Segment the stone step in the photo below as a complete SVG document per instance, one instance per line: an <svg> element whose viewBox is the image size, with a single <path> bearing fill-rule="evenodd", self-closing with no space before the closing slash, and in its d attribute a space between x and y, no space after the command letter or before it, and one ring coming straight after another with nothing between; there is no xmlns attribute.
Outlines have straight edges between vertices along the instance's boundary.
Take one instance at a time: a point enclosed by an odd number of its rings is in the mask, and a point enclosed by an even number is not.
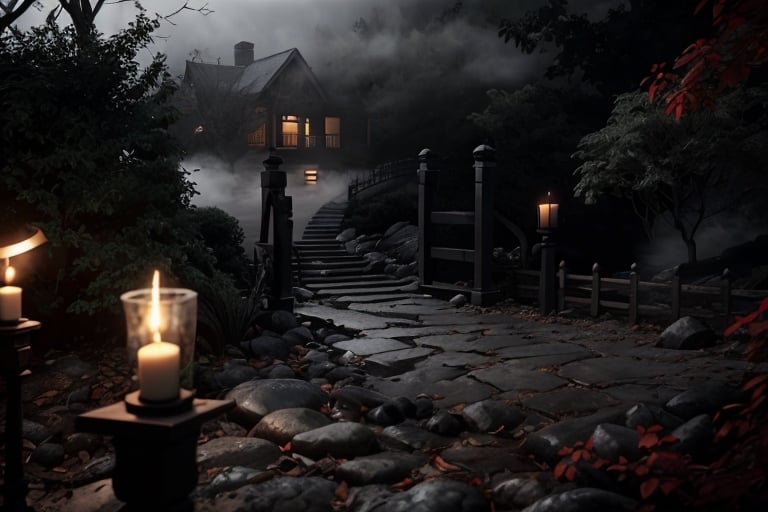
<svg viewBox="0 0 768 512"><path fill-rule="evenodd" d="M414 281L410 279L404 279L402 280L390 280L386 281L376 280L368 280L352 282L336 281L329 281L318 283L307 283L307 287L314 290L317 289L329 290L336 289L358 289L362 288L369 289L373 287L379 287L406 286Z"/></svg>
<svg viewBox="0 0 768 512"><path fill-rule="evenodd" d="M336 242L338 245L338 241L335 240L335 237L331 237L326 234L319 234L317 235L311 234L302 237L302 241L309 242L313 241L318 242L331 243Z"/></svg>
<svg viewBox="0 0 768 512"><path fill-rule="evenodd" d="M350 274L352 275L341 276L337 275L323 276L304 276L302 281L306 284L325 284L346 283L373 282L386 282L393 283L397 282L392 276L385 274Z"/></svg>
<svg viewBox="0 0 768 512"><path fill-rule="evenodd" d="M316 229L308 228L304 230L302 238L306 239L311 236L322 235L326 238L330 238L335 239L338 234L338 229Z"/></svg>
<svg viewBox="0 0 768 512"><path fill-rule="evenodd" d="M364 276L361 272L361 268L343 268L309 269L302 269L302 278L331 276Z"/></svg>
<svg viewBox="0 0 768 512"><path fill-rule="evenodd" d="M312 270L335 269L358 269L358 273L360 268L367 266L368 262L364 260L359 261L339 262L315 263L307 263L302 265L302 269Z"/></svg>
<svg viewBox="0 0 768 512"><path fill-rule="evenodd" d="M310 264L338 262L354 262L367 261L358 256L346 254L346 255L329 256L321 257L310 257L303 254L302 253L300 262L294 257L292 262L303 265Z"/></svg>
<svg viewBox="0 0 768 512"><path fill-rule="evenodd" d="M337 257L344 256L354 256L343 250L322 250L314 251L302 250L298 250L297 252L302 261L307 260L311 260Z"/></svg>
<svg viewBox="0 0 768 512"><path fill-rule="evenodd" d="M311 249L321 250L330 249L340 249L341 247L338 241L322 240L302 240L294 242L294 244L299 250L303 250L304 248Z"/></svg>
<svg viewBox="0 0 768 512"><path fill-rule="evenodd" d="M418 289L418 281L413 280L407 284L396 286L372 286L360 288L322 288L317 290L316 294L321 297L340 296L370 295L375 294L388 294L398 292L416 292Z"/></svg>

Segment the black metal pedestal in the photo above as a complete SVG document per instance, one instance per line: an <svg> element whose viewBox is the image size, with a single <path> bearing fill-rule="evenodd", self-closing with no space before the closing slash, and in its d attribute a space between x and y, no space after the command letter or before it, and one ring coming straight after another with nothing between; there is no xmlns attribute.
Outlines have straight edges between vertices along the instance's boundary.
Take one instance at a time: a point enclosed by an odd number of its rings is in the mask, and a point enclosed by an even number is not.
<svg viewBox="0 0 768 512"><path fill-rule="evenodd" d="M195 399L189 410L165 415L157 414L157 410L146 415L130 413L124 401L85 413L76 418L75 426L78 430L94 432L112 436L115 450L115 467L112 478L115 496L126 504L125 511L161 510L171 512L185 512L194 510L189 495L197 484L198 475L196 457L197 442L202 424L234 406L234 401Z"/></svg>
<svg viewBox="0 0 768 512"><path fill-rule="evenodd" d="M31 510L26 503L28 484L24 476L22 446L22 421L21 378L28 368L31 349L31 333L40 329L41 323L24 319L18 322L0 323L0 371L6 384L8 394L6 407L5 436L5 454L6 458L3 493L3 511L26 511Z"/></svg>

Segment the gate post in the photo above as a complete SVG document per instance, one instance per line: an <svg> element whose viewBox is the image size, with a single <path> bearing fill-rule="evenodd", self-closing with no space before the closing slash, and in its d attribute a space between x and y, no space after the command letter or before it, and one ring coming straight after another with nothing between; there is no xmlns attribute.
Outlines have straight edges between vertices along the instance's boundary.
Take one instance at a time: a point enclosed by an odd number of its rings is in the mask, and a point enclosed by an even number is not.
<svg viewBox="0 0 768 512"><path fill-rule="evenodd" d="M263 161L265 169L261 174L262 200L262 210L261 229L259 243L263 245L268 244L269 236L270 213L274 210L273 227L273 279L269 301L269 308L293 311L292 276L291 272L293 223L292 218L292 198L284 195L287 182L286 172L279 170L279 166L283 163L283 159L271 148L268 158Z"/></svg>
<svg viewBox="0 0 768 512"><path fill-rule="evenodd" d="M425 148L418 155L419 162L418 175L418 235L419 239L418 248L418 271L421 285L432 285L434 277L433 267L431 263L432 231L431 213L434 206L433 201L434 193L439 171L432 168L437 157L430 149Z"/></svg>
<svg viewBox="0 0 768 512"><path fill-rule="evenodd" d="M493 232L494 209L493 200L495 181L495 149L488 145L482 144L473 150L475 179L474 244L474 282L471 294L471 304L482 306L491 304L499 300L500 290L492 288L492 274Z"/></svg>

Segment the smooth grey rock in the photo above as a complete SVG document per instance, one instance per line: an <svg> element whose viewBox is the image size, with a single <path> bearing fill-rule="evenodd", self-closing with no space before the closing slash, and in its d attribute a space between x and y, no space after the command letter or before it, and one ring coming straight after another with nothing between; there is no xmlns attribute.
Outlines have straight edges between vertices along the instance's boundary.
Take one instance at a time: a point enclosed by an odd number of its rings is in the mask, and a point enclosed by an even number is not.
<svg viewBox="0 0 768 512"><path fill-rule="evenodd" d="M201 512L333 512L334 492L338 484L321 477L279 477L261 483L244 486L230 492L222 494L211 500L205 500L197 504L195 510Z"/></svg>
<svg viewBox="0 0 768 512"><path fill-rule="evenodd" d="M299 302L304 302L312 299L316 295L312 291L302 287L293 287L292 290L293 297Z"/></svg>
<svg viewBox="0 0 768 512"><path fill-rule="evenodd" d="M300 454L314 459L318 459L328 456L339 458L352 458L373 453L378 449L375 435L372 430L358 423L344 422L340 423L334 423L295 435L291 443L293 451Z"/></svg>
<svg viewBox="0 0 768 512"><path fill-rule="evenodd" d="M447 479L437 479L419 483L406 491L392 495L386 501L384 506L367 509L372 512L485 512L490 512L490 504L487 499L478 488L459 481Z"/></svg>
<svg viewBox="0 0 768 512"><path fill-rule="evenodd" d="M668 412L659 406L640 403L632 407L627 411L624 424L629 428L634 429L638 426L642 426L646 428L656 424L663 426L666 430L670 430L680 426L683 422L681 419Z"/></svg>
<svg viewBox="0 0 768 512"><path fill-rule="evenodd" d="M519 408L513 405L509 405L495 400L484 400L479 402L469 405L462 410L461 414L471 429L477 432L494 432L503 427L509 431L521 423L526 417Z"/></svg>
<svg viewBox="0 0 768 512"><path fill-rule="evenodd" d="M226 468L217 474L208 485L197 488L196 493L204 497L213 497L218 494L235 490L247 484L249 480L262 472L261 470L242 466L235 466Z"/></svg>
<svg viewBox="0 0 768 512"><path fill-rule="evenodd" d="M253 437L234 437L226 436L213 439L202 445L197 446L197 463L200 471L213 467L242 466L258 469L264 469L280 457L281 452L277 445L270 441Z"/></svg>
<svg viewBox="0 0 768 512"><path fill-rule="evenodd" d="M310 364L310 365L307 369L307 375L310 379L324 377L328 373L333 370L337 367L333 362L329 361L318 361Z"/></svg>
<svg viewBox="0 0 768 512"><path fill-rule="evenodd" d="M426 463L428 459L426 455L419 453L386 452L367 456L358 457L353 460L345 461L336 468L336 478L354 485L365 485L381 483L386 484L392 484L398 482L409 475L413 469Z"/></svg>
<svg viewBox="0 0 768 512"><path fill-rule="evenodd" d="M692 418L701 414L712 414L723 406L736 402L740 400L740 394L739 390L729 385L714 382L701 384L691 388L671 398L665 405L665 409L671 413L685 420Z"/></svg>
<svg viewBox="0 0 768 512"><path fill-rule="evenodd" d="M465 295L463 294L458 294L454 296L448 301L450 305L455 307L458 308L463 306L467 303L467 299Z"/></svg>
<svg viewBox="0 0 768 512"><path fill-rule="evenodd" d="M248 434L249 437L256 437L268 440L281 446L286 444L297 434L331 424L331 420L323 414L315 410L303 408L289 408L272 412L262 418Z"/></svg>
<svg viewBox="0 0 768 512"><path fill-rule="evenodd" d="M363 241L357 244L355 251L357 255L362 255L372 251L376 248L377 240L366 240L368 241Z"/></svg>
<svg viewBox="0 0 768 512"><path fill-rule="evenodd" d="M289 367L285 365L280 364L278 365L274 365L270 367L267 373L267 378L272 379L292 379L296 377L294 371Z"/></svg>
<svg viewBox="0 0 768 512"><path fill-rule="evenodd" d="M431 399L426 397L418 397L414 400L414 404L416 408L414 415L415 419L426 419L431 417L434 411L434 405Z"/></svg>
<svg viewBox="0 0 768 512"><path fill-rule="evenodd" d="M30 455L30 462L36 463L46 468L52 468L61 465L65 457L65 449L61 444L55 443L43 443L35 448Z"/></svg>
<svg viewBox="0 0 768 512"><path fill-rule="evenodd" d="M68 355L55 360L50 366L50 369L55 372L61 373L67 376L75 379L79 379L87 376L91 376L97 373L97 371L95 367L89 363L82 361L77 355Z"/></svg>
<svg viewBox="0 0 768 512"><path fill-rule="evenodd" d="M257 358L265 357L286 360L290 352L290 346L287 342L280 338L271 336L265 336L263 335L252 339L242 342L241 347L245 351L251 356Z"/></svg>
<svg viewBox="0 0 768 512"><path fill-rule="evenodd" d="M364 258L372 262L383 262L385 261L387 257L384 253L376 251L365 253Z"/></svg>
<svg viewBox="0 0 768 512"><path fill-rule="evenodd" d="M364 371L356 367L342 366L337 366L323 376L332 384L342 381L346 381L346 383L350 383L361 384L365 379L366 375Z"/></svg>
<svg viewBox="0 0 768 512"><path fill-rule="evenodd" d="M390 400L390 397L374 390L365 388L358 386L346 386L332 391L331 398L338 400L343 400L370 408L376 407Z"/></svg>
<svg viewBox="0 0 768 512"><path fill-rule="evenodd" d="M335 240L344 243L354 239L356 236L356 230L353 226L344 230L335 237Z"/></svg>
<svg viewBox="0 0 768 512"><path fill-rule="evenodd" d="M418 255L419 242L417 237L414 237L405 241L401 244L387 251L387 254L395 258L401 263L408 264L415 262Z"/></svg>
<svg viewBox="0 0 768 512"><path fill-rule="evenodd" d="M226 398L234 400L236 404L229 414L232 419L248 429L252 428L261 418L274 411L287 408L302 407L318 410L328 401L328 395L317 385L298 379L269 379L267 380L253 380L245 382L237 386L226 394Z"/></svg>
<svg viewBox="0 0 768 512"><path fill-rule="evenodd" d="M709 445L714 437L714 431L711 417L707 414L701 414L691 419L677 428L673 430L670 434L679 440L671 445L671 449L680 453L696 455L698 451Z"/></svg>
<svg viewBox="0 0 768 512"><path fill-rule="evenodd" d="M24 418L22 421L22 436L36 445L38 445L49 439L52 435L48 428L41 424Z"/></svg>
<svg viewBox="0 0 768 512"><path fill-rule="evenodd" d="M382 445L392 449L413 451L431 448L440 448L448 446L452 441L450 438L442 437L409 423L402 423L397 425L388 426L383 429L380 434L380 441Z"/></svg>
<svg viewBox="0 0 768 512"><path fill-rule="evenodd" d="M677 320L666 328L661 334L657 346L669 349L690 350L696 350L713 346L716 344L717 337L714 331L702 321L688 315Z"/></svg>
<svg viewBox="0 0 768 512"><path fill-rule="evenodd" d="M283 310L277 310L272 312L270 318L270 323L268 327L279 334L283 334L289 330L299 326L299 323L294 314Z"/></svg>
<svg viewBox="0 0 768 512"><path fill-rule="evenodd" d="M103 438L99 435L91 433L81 432L74 432L65 438L64 443L65 453L69 456L74 456L83 451L92 455L103 443Z"/></svg>
<svg viewBox="0 0 768 512"><path fill-rule="evenodd" d="M548 494L548 488L541 482L532 478L512 478L499 482L493 488L494 504L506 507L514 507L518 508L527 506L542 498Z"/></svg>
<svg viewBox="0 0 768 512"><path fill-rule="evenodd" d="M344 247L348 254L355 255L357 254L357 248L359 244L360 243L356 240L351 240L349 241L344 243Z"/></svg>
<svg viewBox="0 0 768 512"><path fill-rule="evenodd" d="M641 456L641 452L638 446L640 436L637 430L614 424L605 423L597 426L592 435L594 451L601 457L613 462L618 461L619 456L623 456L632 462Z"/></svg>
<svg viewBox="0 0 768 512"><path fill-rule="evenodd" d="M466 424L461 416L456 414L452 414L444 409L439 409L434 414L427 422L424 428L429 431L444 436L456 436L466 429Z"/></svg>
<svg viewBox="0 0 768 512"><path fill-rule="evenodd" d="M110 454L93 459L83 467L87 472L95 478L102 478L109 477L113 473L115 466L115 459L114 454Z"/></svg>
<svg viewBox="0 0 768 512"><path fill-rule="evenodd" d="M383 426L387 426L399 424L406 419L405 415L399 407L394 403L390 401L375 408L368 411L365 417L372 423Z"/></svg>
<svg viewBox="0 0 768 512"><path fill-rule="evenodd" d="M385 230L383 235L382 240L390 240L396 233L411 224L407 221L398 221Z"/></svg>
<svg viewBox="0 0 768 512"><path fill-rule="evenodd" d="M401 279L410 276L414 276L418 275L418 262L414 261L409 262L400 266L395 270L394 275L396 278Z"/></svg>
<svg viewBox="0 0 768 512"><path fill-rule="evenodd" d="M218 387L223 388L232 388L242 383L258 377L259 373L257 369L249 365L244 361L231 360L226 362L221 370L213 373L213 378Z"/></svg>
<svg viewBox="0 0 768 512"><path fill-rule="evenodd" d="M291 346L298 345L303 345L314 340L314 337L311 331L305 326L298 326L285 332L281 337L284 340Z"/></svg>
<svg viewBox="0 0 768 512"><path fill-rule="evenodd" d="M548 496L523 509L523 512L618 512L631 512L636 510L637 505L636 501L621 495L600 489L584 487L571 490L561 493Z"/></svg>
<svg viewBox="0 0 768 512"><path fill-rule="evenodd" d="M405 224L396 228L396 225L391 226L392 231L388 233L386 232L380 241L377 248L381 251L389 254L391 250L405 243L418 237L418 227L410 224Z"/></svg>
<svg viewBox="0 0 768 512"><path fill-rule="evenodd" d="M345 334L337 333L333 333L335 334L330 334L324 337L323 342L327 345L332 345L335 343L352 339L351 337Z"/></svg>
<svg viewBox="0 0 768 512"><path fill-rule="evenodd" d="M615 423L623 419L626 411L626 406L616 406L590 415L561 421L553 424L529 435L525 447L528 452L536 455L546 462L554 464L559 460L557 453L563 446L571 446L577 441L587 439L598 425L602 423Z"/></svg>

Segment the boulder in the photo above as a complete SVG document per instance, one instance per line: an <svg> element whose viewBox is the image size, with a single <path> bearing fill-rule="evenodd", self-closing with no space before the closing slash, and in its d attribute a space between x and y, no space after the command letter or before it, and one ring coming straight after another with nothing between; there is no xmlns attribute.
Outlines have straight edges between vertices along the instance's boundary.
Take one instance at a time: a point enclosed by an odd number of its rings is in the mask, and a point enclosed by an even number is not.
<svg viewBox="0 0 768 512"><path fill-rule="evenodd" d="M662 348L685 350L696 350L709 347L714 346L717 339L715 332L708 326L700 320L690 316L686 316L679 319L666 328L661 334L657 345Z"/></svg>

